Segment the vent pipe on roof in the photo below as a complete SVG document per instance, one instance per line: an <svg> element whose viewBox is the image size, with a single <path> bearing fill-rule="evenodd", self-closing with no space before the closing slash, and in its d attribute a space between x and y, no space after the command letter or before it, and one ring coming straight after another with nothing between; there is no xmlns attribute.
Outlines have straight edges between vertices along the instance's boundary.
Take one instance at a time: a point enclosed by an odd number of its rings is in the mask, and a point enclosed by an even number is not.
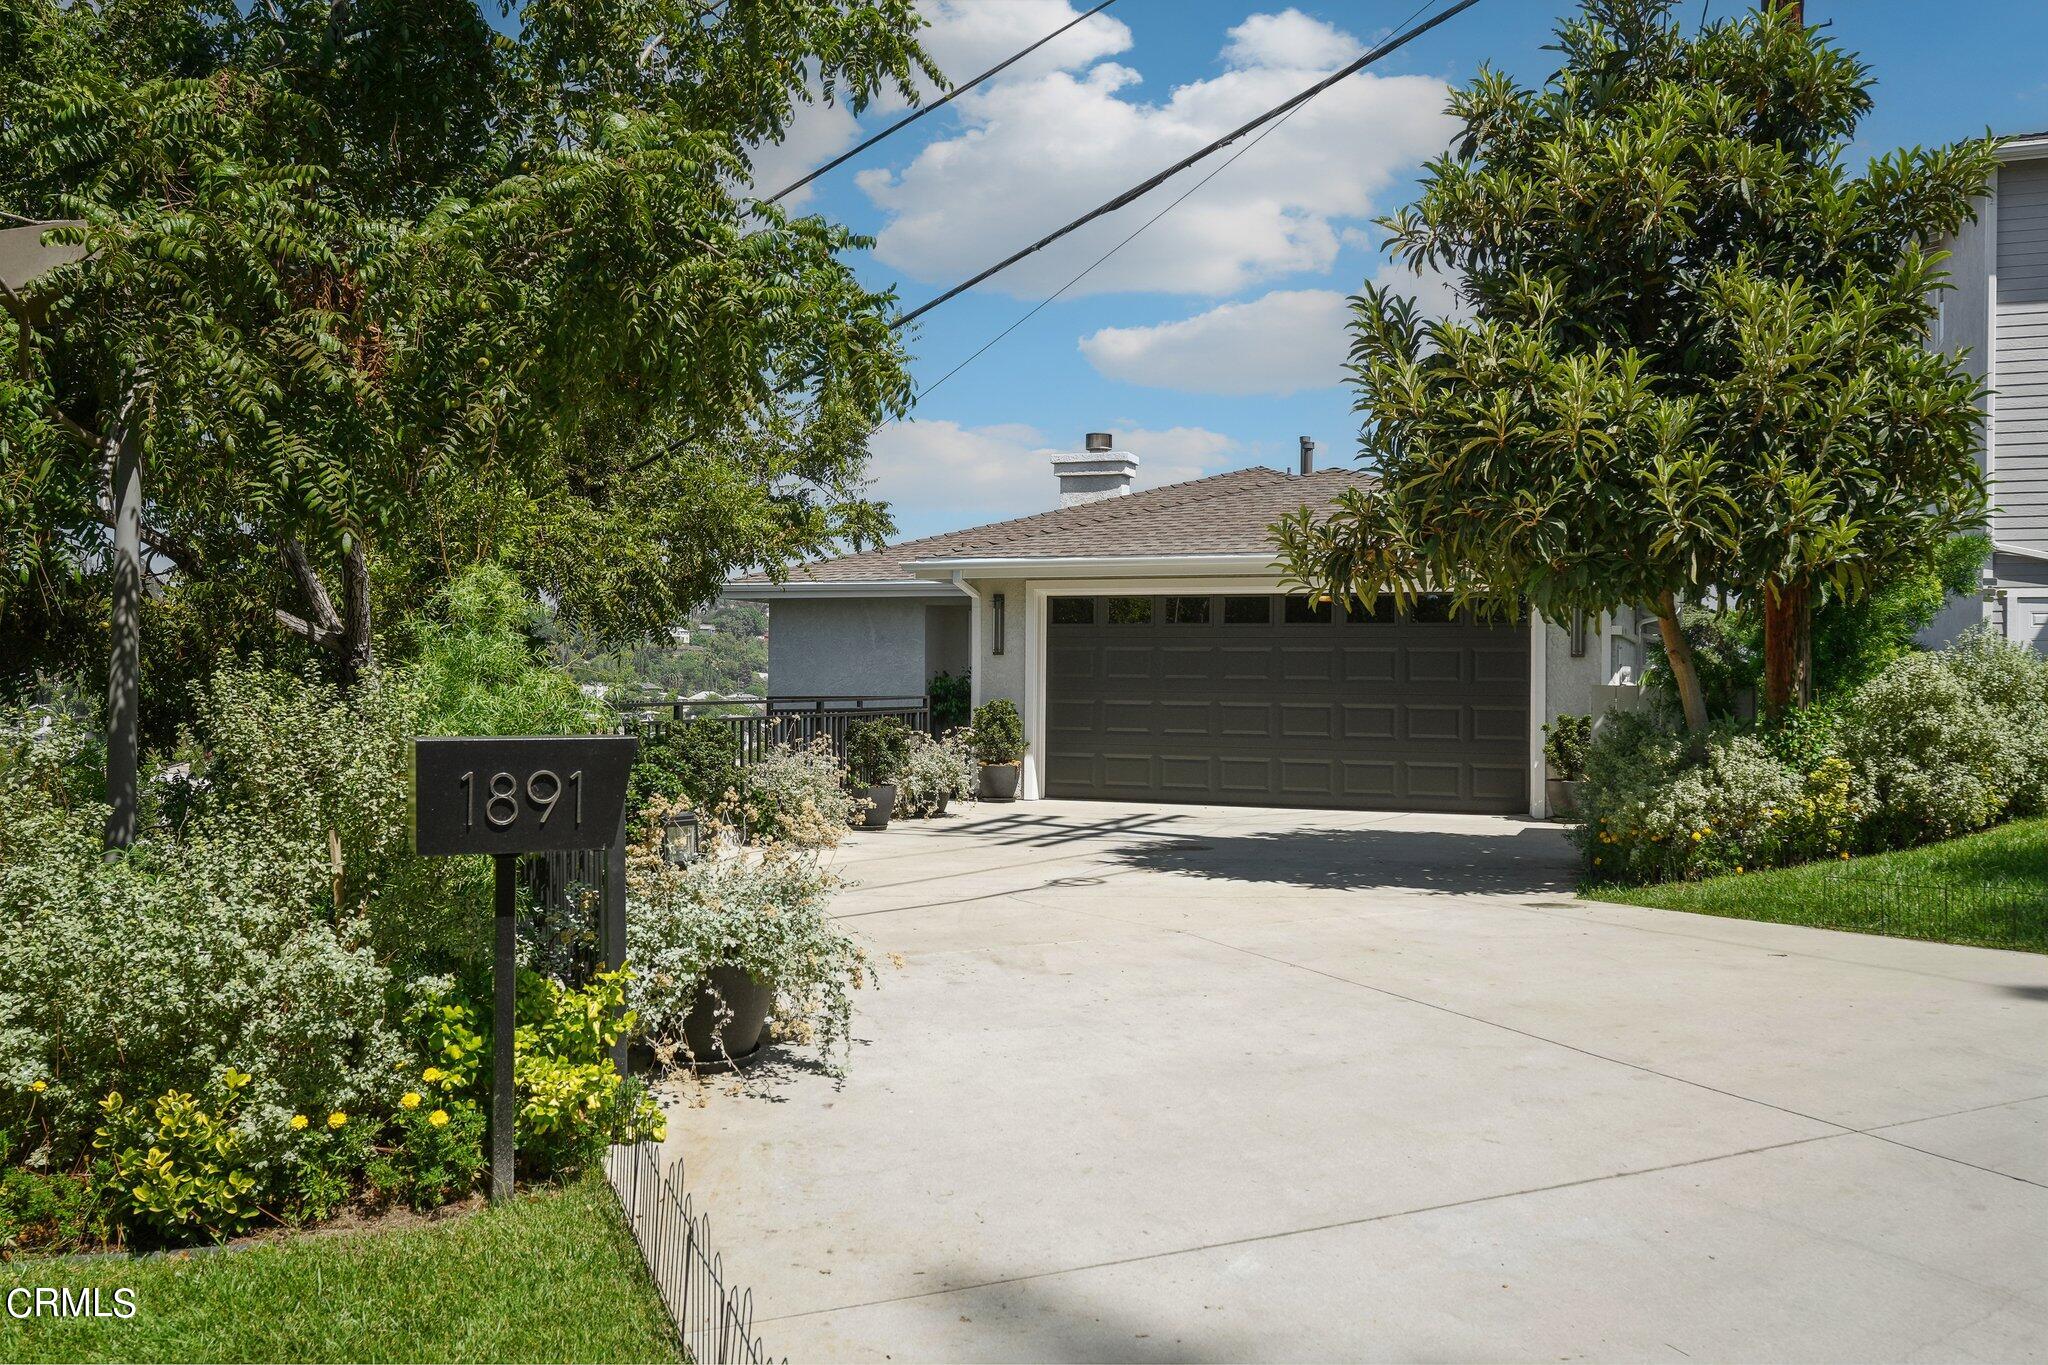
<svg viewBox="0 0 2048 1365"><path fill-rule="evenodd" d="M1314 472L1314 461L1315 443L1312 437L1304 435L1299 437L1299 474L1305 476Z"/></svg>
<svg viewBox="0 0 2048 1365"><path fill-rule="evenodd" d="M1060 507L1070 507L1128 495L1139 463L1137 455L1113 450L1113 433L1091 432L1085 436L1085 453L1053 456L1052 461L1060 488Z"/></svg>

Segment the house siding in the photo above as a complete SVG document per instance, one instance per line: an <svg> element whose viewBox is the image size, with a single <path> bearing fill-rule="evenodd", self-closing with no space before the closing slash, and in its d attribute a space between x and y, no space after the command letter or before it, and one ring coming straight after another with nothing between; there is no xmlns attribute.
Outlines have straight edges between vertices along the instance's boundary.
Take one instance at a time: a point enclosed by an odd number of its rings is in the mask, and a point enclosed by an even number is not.
<svg viewBox="0 0 2048 1365"><path fill-rule="evenodd" d="M1994 537L2000 544L2048 552L2048 161L2015 162L2001 168L1998 177L1995 340L1992 382L1995 388L1994 463Z"/></svg>

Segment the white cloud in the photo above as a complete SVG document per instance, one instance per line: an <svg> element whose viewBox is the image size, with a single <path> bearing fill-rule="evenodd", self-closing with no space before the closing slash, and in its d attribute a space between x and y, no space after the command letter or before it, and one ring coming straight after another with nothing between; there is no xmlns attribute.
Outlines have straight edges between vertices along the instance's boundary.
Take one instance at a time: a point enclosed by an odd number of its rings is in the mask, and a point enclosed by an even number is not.
<svg viewBox="0 0 2048 1365"><path fill-rule="evenodd" d="M918 7L928 23L918 38L948 82L963 82L1071 21L1081 12L1068 0L922 0ZM757 144L748 151L754 168L750 184L758 194L770 195L836 156L910 108L892 88L881 92L868 111L864 128L843 104L818 101L798 108L781 142ZM983 91L1010 82L1040 78L1051 72L1082 67L1131 47L1131 33L1125 25L1104 14L1078 24L993 78ZM780 201L783 209L798 210L814 195L808 186ZM942 92L934 83L920 78L921 99L928 102Z"/></svg>
<svg viewBox="0 0 2048 1365"><path fill-rule="evenodd" d="M1284 394L1341 383L1348 346L1348 310L1344 295L1332 290L1274 291L1247 302L1225 304L1183 320L1151 326L1105 328L1079 340L1080 349L1092 366L1105 377L1154 387L1221 395Z"/></svg>
<svg viewBox="0 0 2048 1365"><path fill-rule="evenodd" d="M870 442L871 495L890 503L903 537L914 537L1045 511L1057 505L1058 485L1049 461L1054 454L1079 452L1082 433L1074 432L1070 444L1060 445L1035 426L1013 423L966 427L950 419L895 422L878 430ZM1229 468L1243 452L1235 439L1207 429L1181 426L1166 429L1116 428L1117 446L1141 459L1135 486L1142 489L1199 477Z"/></svg>
<svg viewBox="0 0 2048 1365"><path fill-rule="evenodd" d="M1000 82L959 100L960 129L927 145L901 171L871 169L856 180L888 217L875 250L882 262L918 280L947 283L1032 240L1300 90L1359 50L1356 38L1295 12L1253 16L1230 31L1220 74L1176 87L1159 103L1138 98L1139 72L1118 62L1098 61L1082 71L1051 70L1029 79ZM1289 272L1327 269L1336 255L1344 222L1376 212L1375 198L1409 167L1445 146L1453 125L1442 112L1446 86L1432 77L1358 74L1313 100L1130 247L1090 275L1073 293L1139 289L1220 297ZM1215 159L1009 271L988 287L1022 296L1048 294L1215 166Z"/></svg>
<svg viewBox="0 0 2048 1365"><path fill-rule="evenodd" d="M1457 292L1457 278L1438 269L1413 270L1399 262L1388 262L1374 274L1374 283L1411 297L1424 317L1454 320L1470 319L1473 309Z"/></svg>

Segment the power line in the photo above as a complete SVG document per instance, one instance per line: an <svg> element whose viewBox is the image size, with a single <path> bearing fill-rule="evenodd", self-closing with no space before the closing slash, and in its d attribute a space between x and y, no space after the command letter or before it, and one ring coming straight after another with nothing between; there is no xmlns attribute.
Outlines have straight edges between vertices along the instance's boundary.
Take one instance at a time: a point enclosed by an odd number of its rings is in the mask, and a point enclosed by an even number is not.
<svg viewBox="0 0 2048 1365"><path fill-rule="evenodd" d="M1283 117L1342 80L1377 61L1479 2L1475 0L1460 0L1421 23L1403 31L1327 77L1129 189L894 320L891 329L898 329L1093 221L1128 204L1218 150L1276 118Z"/></svg>
<svg viewBox="0 0 2048 1365"><path fill-rule="evenodd" d="M921 107L779 191L764 202L771 204L805 186L866 150L974 88L1079 24L1107 9L1116 0L1103 0L1095 6L963 84L950 88L942 98Z"/></svg>
<svg viewBox="0 0 2048 1365"><path fill-rule="evenodd" d="M1179 196L1166 205L1049 295L1042 299L930 384L919 390L916 396L921 400L1002 341L1050 304L1058 299L1166 215L1197 192L1288 121L1302 106L1297 105L1277 119ZM1426 0L1401 21L1401 26L1410 22L1428 5Z"/></svg>

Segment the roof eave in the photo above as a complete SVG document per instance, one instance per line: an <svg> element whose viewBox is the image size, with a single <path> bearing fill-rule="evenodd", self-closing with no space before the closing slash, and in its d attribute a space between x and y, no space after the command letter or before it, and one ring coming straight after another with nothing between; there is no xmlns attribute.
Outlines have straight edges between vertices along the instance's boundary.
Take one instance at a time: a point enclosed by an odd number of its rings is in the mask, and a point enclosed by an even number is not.
<svg viewBox="0 0 2048 1365"><path fill-rule="evenodd" d="M902 567L930 582L949 580L955 573L980 577L998 576L1044 578L1065 577L1192 577L1225 576L1270 577L1279 571L1272 553L1267 551L1165 555L947 556L908 561Z"/></svg>
<svg viewBox="0 0 2048 1365"><path fill-rule="evenodd" d="M810 580L793 578L779 582L745 582L728 584L721 595L732 600L771 602L790 599L888 598L965 601L966 595L950 584L921 578L903 579L856 579Z"/></svg>
<svg viewBox="0 0 2048 1365"><path fill-rule="evenodd" d="M2000 145L1995 154L2000 161L2021 161L2048 158L2048 133L2037 133L2014 138Z"/></svg>

